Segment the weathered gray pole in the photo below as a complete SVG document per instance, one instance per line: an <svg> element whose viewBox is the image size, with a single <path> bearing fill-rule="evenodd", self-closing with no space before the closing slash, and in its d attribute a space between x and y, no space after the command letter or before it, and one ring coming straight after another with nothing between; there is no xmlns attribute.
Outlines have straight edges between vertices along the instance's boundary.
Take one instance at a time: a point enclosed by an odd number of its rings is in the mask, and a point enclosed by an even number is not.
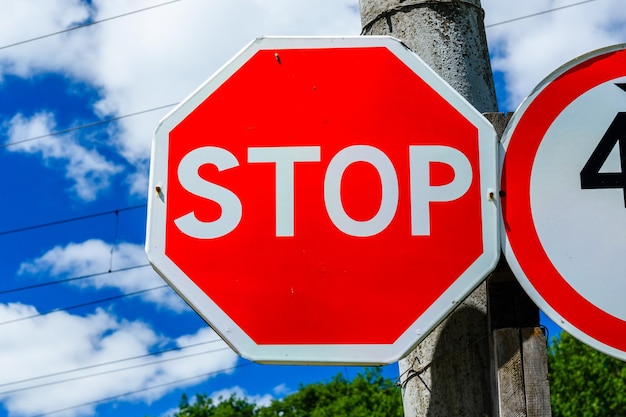
<svg viewBox="0 0 626 417"><path fill-rule="evenodd" d="M538 311L519 288L505 264L501 262L489 281L482 284L434 331L406 358L399 362L405 417L494 416L506 415L546 417L550 415L545 358L545 340L537 327ZM484 13L479 0L360 0L361 17L364 35L390 35L400 39L475 107L482 113L493 113L488 116L501 135L506 122L503 114L497 113L497 104L483 21ZM531 357L532 374L525 383L522 359L524 352ZM507 404L509 395L521 400ZM525 385L531 386L531 391L525 391ZM527 351L522 351L522 346L529 346Z"/></svg>
<svg viewBox="0 0 626 417"><path fill-rule="evenodd" d="M483 21L484 14L479 0L360 0L360 5L363 34L370 35L390 35L402 40L411 50L415 52L444 79L482 113L498 111Z"/></svg>

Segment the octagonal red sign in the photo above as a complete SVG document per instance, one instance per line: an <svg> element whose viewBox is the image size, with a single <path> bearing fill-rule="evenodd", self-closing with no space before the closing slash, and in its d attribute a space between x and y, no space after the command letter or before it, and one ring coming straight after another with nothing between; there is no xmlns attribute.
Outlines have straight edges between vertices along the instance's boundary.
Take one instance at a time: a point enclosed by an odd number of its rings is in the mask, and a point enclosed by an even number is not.
<svg viewBox="0 0 626 417"><path fill-rule="evenodd" d="M400 42L390 37L359 37L351 38L259 38L250 44L164 119L155 132L151 168L147 252L152 265L233 348L247 358L261 362L294 363L390 363L402 357L454 308L495 266L498 256L496 181L496 135L490 123Z"/></svg>

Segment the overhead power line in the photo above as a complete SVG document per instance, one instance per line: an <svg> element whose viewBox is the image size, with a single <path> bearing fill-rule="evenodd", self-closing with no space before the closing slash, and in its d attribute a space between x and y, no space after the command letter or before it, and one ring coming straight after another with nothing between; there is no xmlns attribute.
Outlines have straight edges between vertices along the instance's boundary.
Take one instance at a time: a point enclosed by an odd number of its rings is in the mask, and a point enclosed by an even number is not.
<svg viewBox="0 0 626 417"><path fill-rule="evenodd" d="M195 347L219 342L223 339L213 339L207 341L191 344L184 346L165 349L131 357L128 357L110 361L98 363L77 368L51 373L28 378L8 382L0 384L0 387L4 387L21 384L38 380L46 379L51 377L63 375L96 368L106 366L112 365L162 354L177 351L181 351Z"/></svg>
<svg viewBox="0 0 626 417"><path fill-rule="evenodd" d="M27 226L3 231L0 231L0 236L32 230L56 225L88 219L107 215L116 214L126 211L134 210L147 207L146 203L142 204L111 210L80 216L59 220Z"/></svg>
<svg viewBox="0 0 626 417"><path fill-rule="evenodd" d="M40 140L45 138L64 134L88 128L121 120L127 118L136 116L175 106L179 103L172 103L123 115L96 121L81 125L66 129L51 132L47 134L37 136L19 140L0 144L0 150L32 141Z"/></svg>
<svg viewBox="0 0 626 417"><path fill-rule="evenodd" d="M54 309L32 315L24 316L9 320L0 322L0 326L9 324L21 321L28 320L47 315L59 312L66 311L93 305L109 302L150 292L165 288L169 288L169 285L165 284L159 286L113 296L78 304Z"/></svg>
<svg viewBox="0 0 626 417"><path fill-rule="evenodd" d="M151 6L102 19L97 21L90 22L74 26L60 31L54 32L31 38L5 45L0 47L1 50L21 45L76 30L135 14L181 1L182 0L172 0ZM568 5L557 7L543 11L491 24L484 26L488 28L505 24L553 12L560 10L593 2L598 0L586 0Z"/></svg>
<svg viewBox="0 0 626 417"><path fill-rule="evenodd" d="M109 370L78 376L68 378L61 380L52 381L24 387L12 389L0 392L0 396L10 395L15 393L44 387L84 379L101 376L114 373L121 372L133 369L165 363L218 352L221 351L230 350L229 346L221 348L184 355L176 357L167 358L120 368Z"/></svg>
<svg viewBox="0 0 626 417"><path fill-rule="evenodd" d="M485 25L485 28L489 28L510 23L542 15L569 8L582 5L584 4L593 2L598 0L585 0L579 2L546 10L539 12L499 22L487 25Z"/></svg>
<svg viewBox="0 0 626 417"><path fill-rule="evenodd" d="M179 379L164 383L152 385L144 388L105 398L55 410L39 414L31 417L44 417L50 415L83 407L95 405L119 399L125 397L156 389L163 388L168 386L180 384L186 382L204 378L226 372L231 372L237 369L255 364L251 362L247 362L242 364L212 372L200 374L195 376Z"/></svg>
<svg viewBox="0 0 626 417"><path fill-rule="evenodd" d="M47 134L6 143L0 145L0 149L7 148L21 144L71 132L121 120L122 119L160 110L177 105L179 103L171 103L156 107L135 112L115 117L105 119L66 129L51 132ZM170 4L182 0L174 0L155 5L97 21L73 27L65 30L44 35L0 47L0 50L11 47L56 35L73 30L104 22ZM491 24L485 25L485 29L514 22L565 9L597 1L598 0L586 0L522 16Z"/></svg>
<svg viewBox="0 0 626 417"><path fill-rule="evenodd" d="M143 8L99 20L86 23L70 27L70 28L24 40L2 46L0 46L0 50L2 50L13 47L36 41L80 29L124 17L157 8L181 1L182 0L173 0Z"/></svg>
<svg viewBox="0 0 626 417"><path fill-rule="evenodd" d="M150 264L143 264L139 265L132 266L96 273L88 274L80 276L67 278L58 280L49 281L13 288L2 290L0 290L0 295L35 289L37 288L54 285L86 279L119 272L124 272L129 271L135 269L144 268L150 266Z"/></svg>

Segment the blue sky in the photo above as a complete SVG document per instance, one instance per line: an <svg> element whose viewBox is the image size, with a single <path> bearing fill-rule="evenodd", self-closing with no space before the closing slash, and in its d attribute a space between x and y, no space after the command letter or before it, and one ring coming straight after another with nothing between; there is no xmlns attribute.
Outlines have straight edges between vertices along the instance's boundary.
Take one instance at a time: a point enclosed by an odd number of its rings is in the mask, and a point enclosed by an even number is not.
<svg viewBox="0 0 626 417"><path fill-rule="evenodd" d="M28 42L23 41L159 4L152 0L46 0L7 0L0 18L0 170L3 176L0 215L0 394L0 416L163 415L177 405L181 392L228 396L232 392L262 403L297 390L300 384L327 379L339 372L353 376L360 368L256 365L237 357L171 289L151 270L144 253L148 167L152 132L162 117L252 39L262 35L356 35L361 31L357 0L182 0L94 25ZM482 0L501 111L513 111L539 81L563 63L593 49L626 41L626 11L619 0L574 1L536 0L512 2ZM494 24L577 3L582 4L503 24ZM35 287L47 281L80 277L62 284ZM396 364L385 367L385 374L394 379L398 373ZM74 308L32 318L26 318L69 306ZM79 128L112 118L116 121Z"/></svg>

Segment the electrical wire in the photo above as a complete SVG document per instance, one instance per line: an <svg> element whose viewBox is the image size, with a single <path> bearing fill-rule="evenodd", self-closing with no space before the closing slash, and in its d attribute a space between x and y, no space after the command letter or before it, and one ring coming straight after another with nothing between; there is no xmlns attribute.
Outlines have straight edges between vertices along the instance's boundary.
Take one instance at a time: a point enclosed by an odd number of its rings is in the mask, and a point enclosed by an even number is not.
<svg viewBox="0 0 626 417"><path fill-rule="evenodd" d="M172 1L165 2L129 12L107 18L74 26L63 30L31 38L2 46L0 46L0 50L2 50L21 45L32 42L51 37L72 31L102 23L124 17L168 5L181 1L182 0L170 0Z"/></svg>
<svg viewBox="0 0 626 417"><path fill-rule="evenodd" d="M150 266L150 264L143 264L139 265L131 266L103 272L95 273L74 277L57 280L50 281L18 287L2 290L0 290L0 295L35 289L38 288L81 280L115 273L120 272L124 272L129 271L135 269L144 268Z"/></svg>
<svg viewBox="0 0 626 417"><path fill-rule="evenodd" d="M108 271L111 272L113 269L113 265L114 255L116 248L118 244L119 232L119 211L115 210L115 218L114 237L113 242L111 245L109 253L109 267Z"/></svg>
<svg viewBox="0 0 626 417"><path fill-rule="evenodd" d="M0 149L8 148L14 146L33 141L39 140L50 137L70 133L75 131L89 128L121 120L127 118L136 116L172 107L179 103L171 103L168 104L127 114L96 121L73 127L61 130L51 132L46 134L19 140L0 144Z"/></svg>
<svg viewBox="0 0 626 417"><path fill-rule="evenodd" d="M125 118L131 117L175 106L179 103L168 104L115 117L93 122L78 126L62 130L52 132L47 134L16 141L0 144L0 149L6 148L32 141L38 140L49 137L69 133L75 131L121 120ZM573 7L597 1L598 0L586 0L578 2L518 17L495 23L485 25L485 29L514 22L538 16ZM176 0L168 2L120 15L88 24L71 28L66 31L76 29L127 15L136 13L169 4L181 0ZM35 38L18 42L14 44L8 45L0 48L0 50L25 43L55 35L65 31L60 31Z"/></svg>
<svg viewBox="0 0 626 417"><path fill-rule="evenodd" d="M190 377L179 379L165 383L157 384L140 389L109 397L76 405L39 414L31 417L44 417L49 415L84 407L103 403L144 392L173 385L179 384L197 379L205 378L222 373L228 373L240 368L255 364L251 362L246 363L240 364L235 366Z"/></svg>
<svg viewBox="0 0 626 417"><path fill-rule="evenodd" d="M96 21L78 25L59 31L50 33L32 38L27 39L10 44L0 46L0 50L9 48L32 42L72 31L102 23L124 17L175 3L182 0L172 0L144 8L139 9ZM491 24L485 26L485 28L489 28L541 15L550 13L564 9L593 2L598 0L586 0L575 3L550 9L543 11Z"/></svg>
<svg viewBox="0 0 626 417"><path fill-rule="evenodd" d="M514 22L546 14L565 9L593 2L598 0L585 0L580 2L558 7L527 15L491 24L485 25L485 29L489 28Z"/></svg>
<svg viewBox="0 0 626 417"><path fill-rule="evenodd" d="M134 210L148 207L146 203L105 211L59 220L43 223L2 231L0 231L0 236L22 232L56 225L78 221L84 220L92 218L114 214L121 212Z"/></svg>
<svg viewBox="0 0 626 417"><path fill-rule="evenodd" d="M2 383L0 383L0 387L4 387L14 385L21 384L34 381L72 373L96 368L105 366L112 365L162 354L177 351L182 351L191 348L214 343L222 342L222 339L213 339L208 341L196 343L184 346L165 349L144 354L105 362L98 363L77 368L61 371L51 373L23 379Z"/></svg>
<svg viewBox="0 0 626 417"><path fill-rule="evenodd" d="M88 306L114 301L124 298L130 297L166 288L171 288L166 284L159 286L113 296L78 304L54 309L32 315L24 316L9 320L0 322L0 326L36 318L59 312L67 311Z"/></svg>
<svg viewBox="0 0 626 417"><path fill-rule="evenodd" d="M155 365L199 356L222 351L230 350L229 346L217 349L189 354L171 358L167 358L120 368L104 371L58 380L38 384L25 387L17 388L5 391L0 391L0 396L3 396L25 391L74 381L106 375L114 373L126 371L143 367Z"/></svg>

